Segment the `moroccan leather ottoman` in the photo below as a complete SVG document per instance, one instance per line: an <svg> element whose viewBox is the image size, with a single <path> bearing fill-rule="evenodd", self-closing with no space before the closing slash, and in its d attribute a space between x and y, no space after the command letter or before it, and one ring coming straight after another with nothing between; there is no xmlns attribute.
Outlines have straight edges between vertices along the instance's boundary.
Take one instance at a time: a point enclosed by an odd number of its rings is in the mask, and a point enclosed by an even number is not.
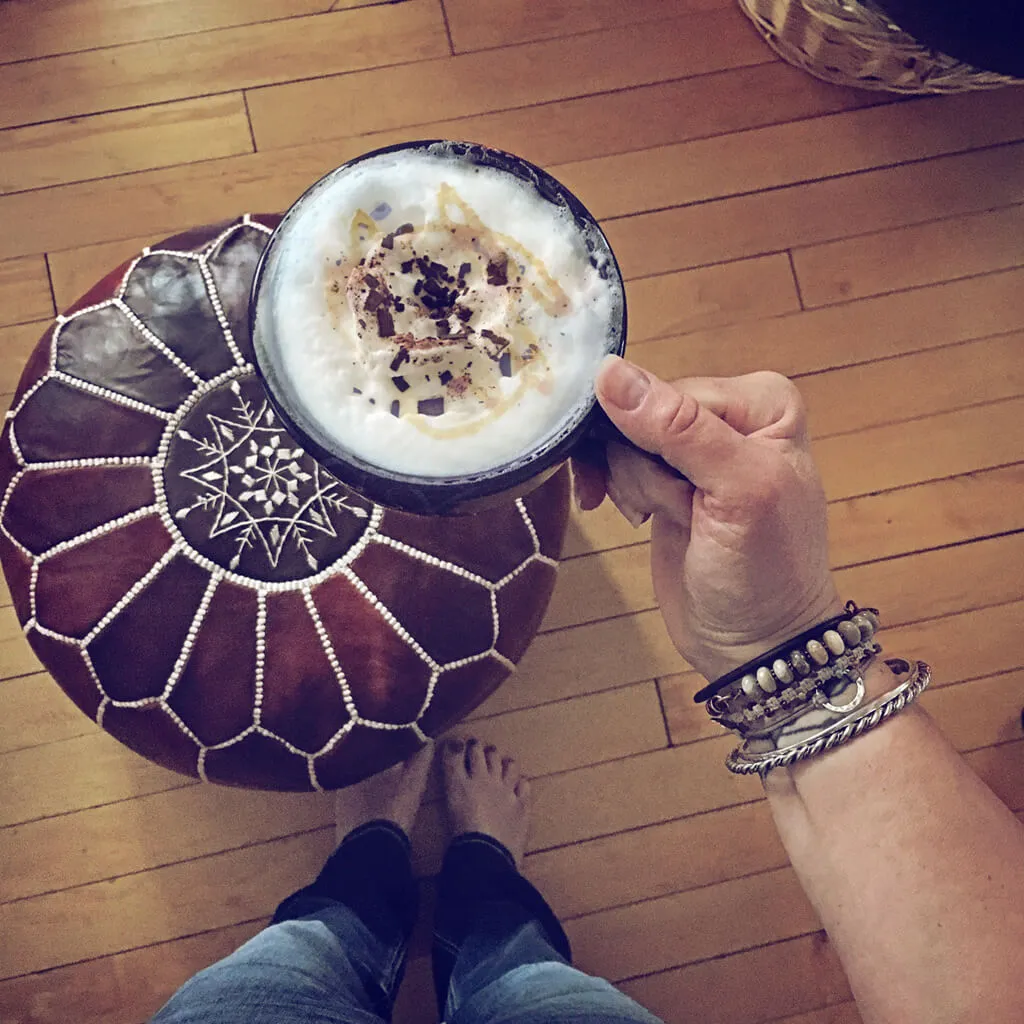
<svg viewBox="0 0 1024 1024"><path fill-rule="evenodd" d="M256 262L277 217L249 218L172 237L114 271L57 320L31 355L0 439L0 554L18 616L37 655L77 706L127 746L164 766L210 781L249 787L294 790L339 788L381 770L463 717L498 686L527 648L549 601L567 518L568 484L564 469L527 497L473 517L427 519L384 510L350 493L296 445L277 420L253 367L247 320L248 295Z"/></svg>

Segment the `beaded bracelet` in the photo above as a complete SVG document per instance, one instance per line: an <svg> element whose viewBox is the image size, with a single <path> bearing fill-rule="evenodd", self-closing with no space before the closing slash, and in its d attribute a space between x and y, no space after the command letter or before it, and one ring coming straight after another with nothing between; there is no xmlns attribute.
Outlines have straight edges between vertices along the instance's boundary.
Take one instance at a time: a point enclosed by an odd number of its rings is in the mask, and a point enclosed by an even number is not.
<svg viewBox="0 0 1024 1024"><path fill-rule="evenodd" d="M860 707L850 715L833 722L794 745L767 752L750 752L739 746L727 757L726 766L731 772L738 774L758 774L763 778L772 768L785 767L828 751L874 728L912 703L930 684L931 668L923 662L917 661L911 664L901 659L887 660L887 665L898 674L910 672L909 677L888 693Z"/></svg>
<svg viewBox="0 0 1024 1024"><path fill-rule="evenodd" d="M880 625L877 609L861 609L852 601L848 601L844 613L816 625L714 681L699 691L694 698L695 702L704 702L737 683L750 696L759 689L770 695L775 692L779 684L786 686L796 679L809 676L812 671L826 666L851 648L871 639Z"/></svg>
<svg viewBox="0 0 1024 1024"><path fill-rule="evenodd" d="M844 713L854 708L830 704L833 679L841 685L846 679L858 677L862 670L883 650L879 644L870 639L850 648L827 666L818 667L802 680L770 694L762 692L750 693L747 688L733 686L711 697L705 704L709 716L724 726L745 735L775 730L805 712L812 704L837 713Z"/></svg>

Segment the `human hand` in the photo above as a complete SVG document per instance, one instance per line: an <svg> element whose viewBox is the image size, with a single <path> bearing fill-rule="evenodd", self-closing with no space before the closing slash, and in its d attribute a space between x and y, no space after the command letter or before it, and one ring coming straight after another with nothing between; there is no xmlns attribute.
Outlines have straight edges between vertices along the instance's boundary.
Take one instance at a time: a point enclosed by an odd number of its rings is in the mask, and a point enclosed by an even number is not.
<svg viewBox="0 0 1024 1024"><path fill-rule="evenodd" d="M577 497L583 509L598 507L606 493L634 526L652 514L652 574L656 595L672 641L696 669L712 680L811 626L843 611L829 572L825 495L809 447L804 404L794 384L780 375L764 371L734 378L689 378L671 385L617 357L609 357L596 378L597 397L610 419L634 444L659 455L688 478L682 482L652 461L622 445L608 444L608 470L574 463Z"/></svg>

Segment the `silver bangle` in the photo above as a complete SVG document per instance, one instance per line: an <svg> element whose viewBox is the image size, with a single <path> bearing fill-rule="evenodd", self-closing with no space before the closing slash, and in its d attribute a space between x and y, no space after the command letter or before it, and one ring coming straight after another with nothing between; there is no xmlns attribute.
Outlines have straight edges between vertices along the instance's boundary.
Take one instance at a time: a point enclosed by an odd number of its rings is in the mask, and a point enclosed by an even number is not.
<svg viewBox="0 0 1024 1024"><path fill-rule="evenodd" d="M785 767L828 751L874 728L912 703L929 685L931 677L930 667L922 661L915 661L909 678L888 693L862 706L847 718L833 724L814 737L793 746L763 754L746 754L739 746L726 758L726 767L735 774L758 774L762 777L774 768Z"/></svg>

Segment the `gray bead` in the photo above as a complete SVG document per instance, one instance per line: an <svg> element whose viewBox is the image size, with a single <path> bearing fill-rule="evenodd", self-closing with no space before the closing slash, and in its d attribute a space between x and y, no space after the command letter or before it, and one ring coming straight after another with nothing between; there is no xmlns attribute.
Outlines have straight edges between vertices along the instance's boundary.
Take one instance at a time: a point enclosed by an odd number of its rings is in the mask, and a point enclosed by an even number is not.
<svg viewBox="0 0 1024 1024"><path fill-rule="evenodd" d="M762 666L757 669L756 678L758 684L761 689L767 693L774 693L777 687L776 682L770 670L766 667Z"/></svg>
<svg viewBox="0 0 1024 1024"><path fill-rule="evenodd" d="M827 664L829 660L829 654L825 647L819 641L811 640L806 645L807 654L814 663L819 666L823 666Z"/></svg>
<svg viewBox="0 0 1024 1024"><path fill-rule="evenodd" d="M862 613L859 613L852 618L852 623L858 627L861 637L861 643L871 639L875 632L875 628L871 621Z"/></svg>
<svg viewBox="0 0 1024 1024"><path fill-rule="evenodd" d="M748 674L742 677L740 685L744 693L750 696L756 695L758 690L757 681L753 674Z"/></svg>
<svg viewBox="0 0 1024 1024"><path fill-rule="evenodd" d="M855 647L861 642L860 629L851 621L847 620L838 624L836 628L848 647Z"/></svg>
<svg viewBox="0 0 1024 1024"><path fill-rule="evenodd" d="M811 669L810 663L801 651L793 651L789 657L789 661L795 671L799 676L804 677L809 676Z"/></svg>
<svg viewBox="0 0 1024 1024"><path fill-rule="evenodd" d="M843 654L845 650L845 644L843 639L839 633L835 630L830 629L825 632L822 639L824 644L831 653L837 657Z"/></svg>
<svg viewBox="0 0 1024 1024"><path fill-rule="evenodd" d="M786 661L780 658L775 660L772 666L772 671L775 676L781 683L786 684L791 683L794 678L792 670Z"/></svg>

